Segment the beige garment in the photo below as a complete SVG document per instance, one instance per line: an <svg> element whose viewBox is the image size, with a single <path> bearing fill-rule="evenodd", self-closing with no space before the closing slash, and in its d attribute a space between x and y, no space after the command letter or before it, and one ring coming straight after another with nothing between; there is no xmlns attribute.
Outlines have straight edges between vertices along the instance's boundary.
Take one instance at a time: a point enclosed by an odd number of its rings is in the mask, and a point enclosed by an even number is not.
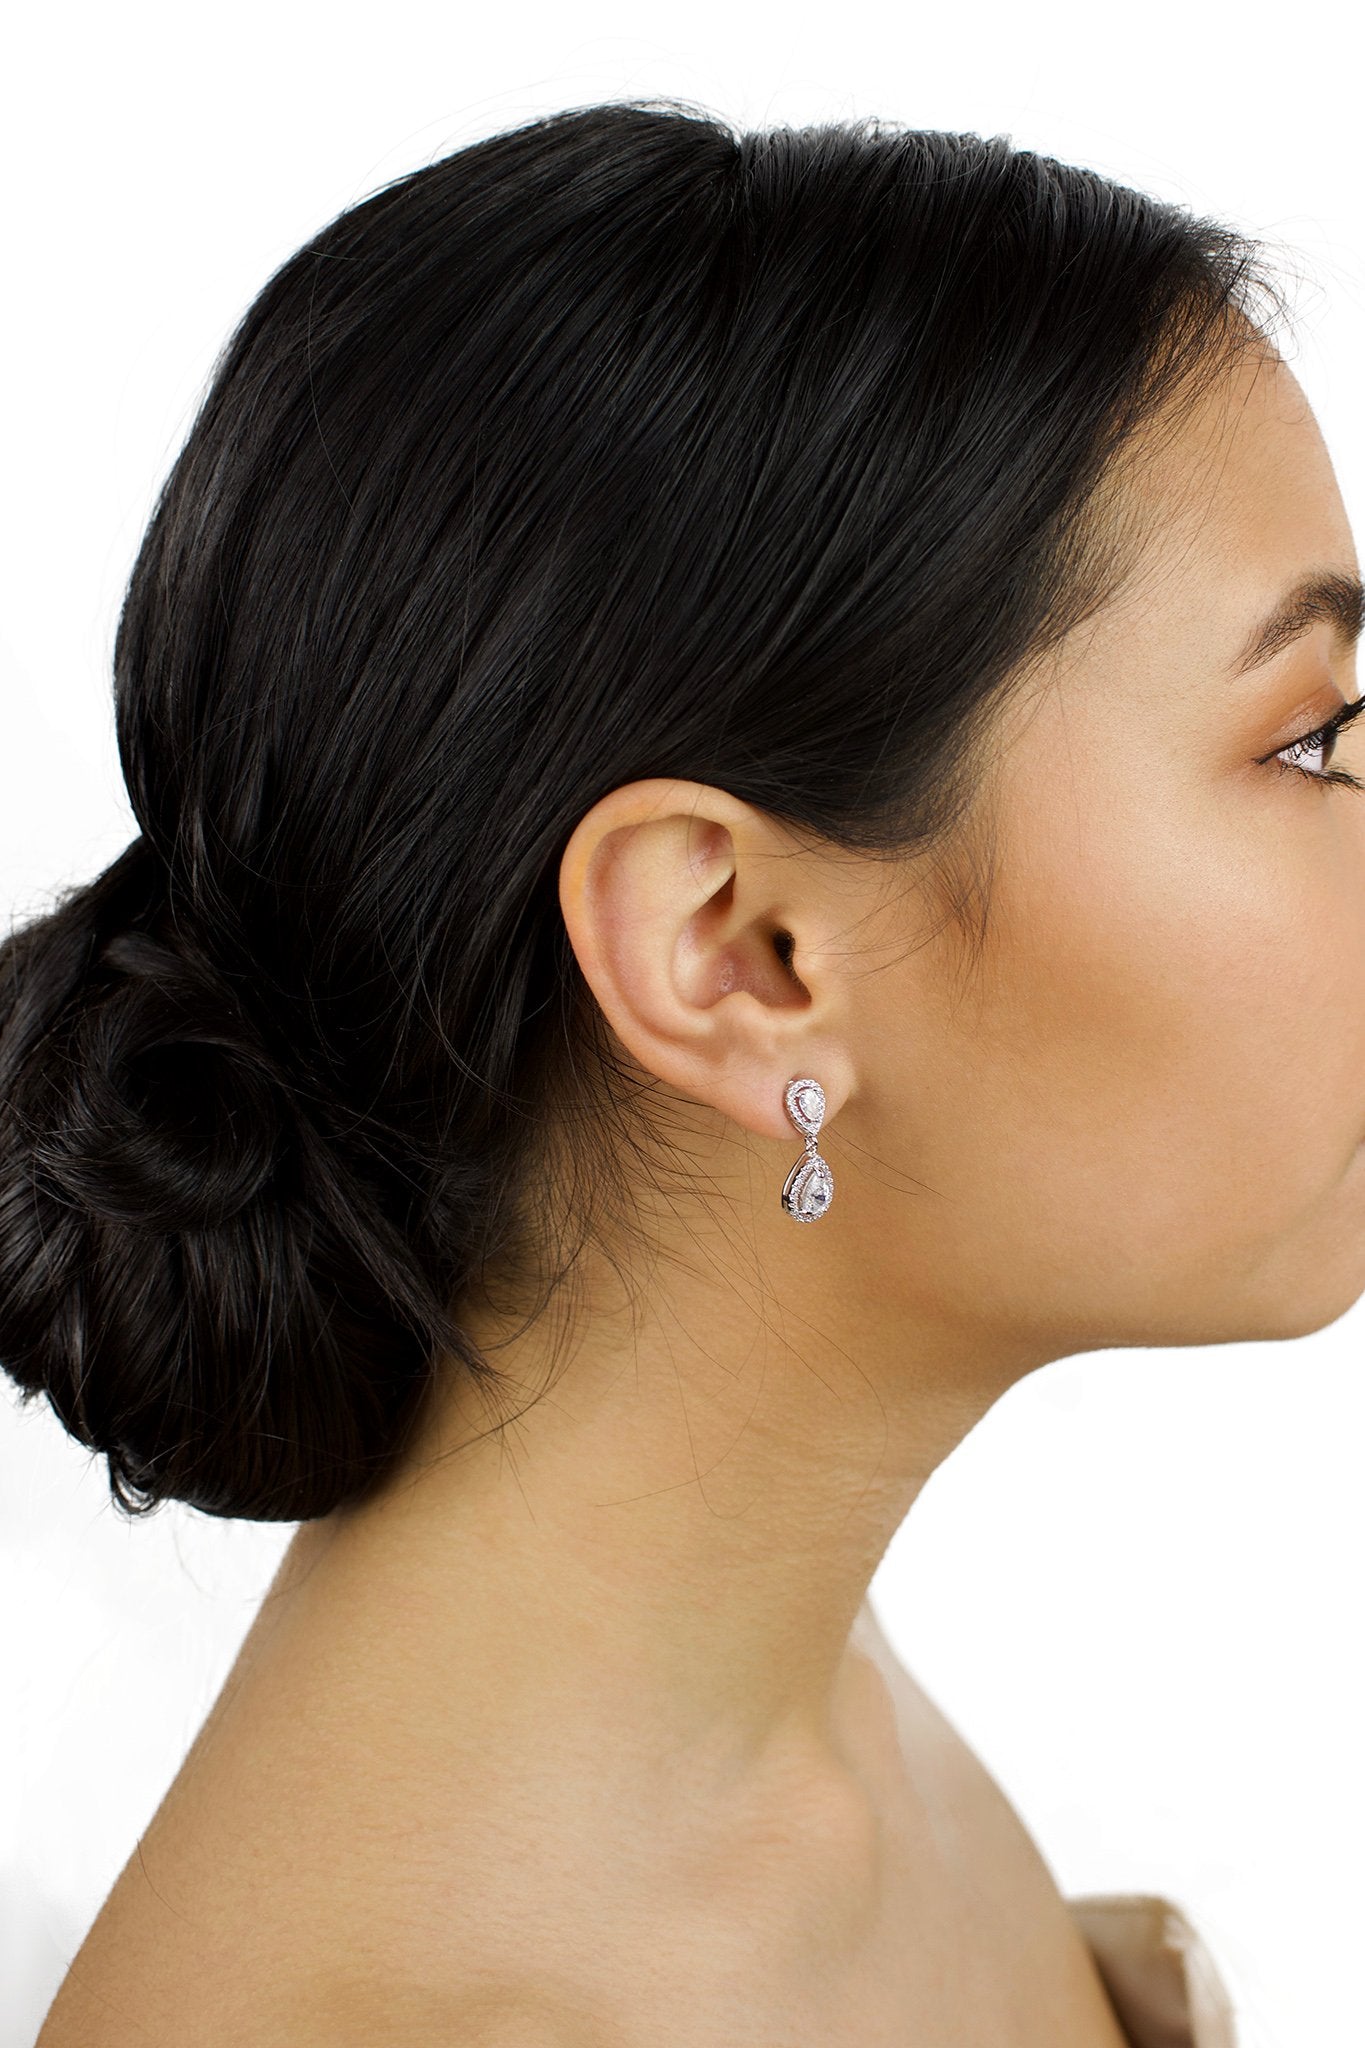
<svg viewBox="0 0 1365 2048"><path fill-rule="evenodd" d="M1168 1898L1153 1894L1095 1893L1068 1898L1066 1903L1091 1949L1117 2015L1134 2048L1239 2048L1235 2017L1230 1993L1201 1937L1181 1908Z"/></svg>

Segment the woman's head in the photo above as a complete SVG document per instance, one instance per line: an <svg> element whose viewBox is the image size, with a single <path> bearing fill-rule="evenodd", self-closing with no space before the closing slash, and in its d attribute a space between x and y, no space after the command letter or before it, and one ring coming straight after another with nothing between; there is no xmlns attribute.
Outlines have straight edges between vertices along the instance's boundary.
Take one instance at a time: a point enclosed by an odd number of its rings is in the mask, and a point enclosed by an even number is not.
<svg viewBox="0 0 1365 2048"><path fill-rule="evenodd" d="M561 876L565 917L595 998L640 1071L719 1110L708 1143L745 1125L779 1142L786 1123L777 1077L809 1071L823 1083L840 1192L828 1229L793 1246L779 1220L773 1241L819 1278L808 1293L889 1356L897 1329L918 1354L973 1359L982 1374L1100 1346L1202 1343L1303 1334L1340 1315L1365 1285L1365 730L1351 731L1362 592L1351 533L1323 439L1292 371L1271 352L1243 360L1184 417L1180 433L1126 466L1145 536L1131 572L1104 604L1002 697L968 835L989 918L944 917L932 850L887 867L796 844L782 827L724 790L661 780L611 791L575 828ZM705 1156L743 1213L742 1151ZM770 935L786 931L798 983L785 987ZM774 1210L778 1177L770 1164L756 1192Z"/></svg>
<svg viewBox="0 0 1365 2048"><path fill-rule="evenodd" d="M561 114L470 146L350 207L271 277L232 337L146 533L118 629L115 658L119 753L142 836L106 873L13 936L0 956L0 1360L108 1460L124 1506L178 1496L214 1513L300 1520L359 1496L390 1467L441 1375L497 1376L455 1311L485 1275L541 1304L586 1243L627 1259L690 1207L744 1233L755 1224L693 1140L782 1159L753 1197L820 1267L911 1308L1024 1328L1024 1346L1195 1340L1300 1324L1286 1262L1320 1246L1346 1118L1324 1100L1356 1050L1334 1006L1352 972L1354 799L1242 766L1260 706L1335 701L1321 634L1296 656L1303 687L1215 680L1208 667L1291 562L1350 568L1350 536L1311 422L1291 422L1256 298L1278 305L1251 246L1229 229L996 139L851 125L745 134L684 109L620 104ZM782 1173L798 1148L780 1097L796 1072L826 1085L837 1204L814 1230L776 1212ZM1296 925L1272 961L1272 904L1337 932L1343 951L1323 962ZM1311 1084L1281 1062L1317 1051ZM1327 1292L1345 1306L1346 1251Z"/></svg>

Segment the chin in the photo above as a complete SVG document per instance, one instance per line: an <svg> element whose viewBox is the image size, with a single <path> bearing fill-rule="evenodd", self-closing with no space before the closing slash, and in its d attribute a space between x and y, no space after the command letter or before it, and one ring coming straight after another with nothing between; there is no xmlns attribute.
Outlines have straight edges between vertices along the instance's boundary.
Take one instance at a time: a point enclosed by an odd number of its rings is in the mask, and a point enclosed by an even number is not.
<svg viewBox="0 0 1365 2048"><path fill-rule="evenodd" d="M1279 1286L1278 1298L1262 1302L1249 1318L1250 1326L1238 1341L1279 1341L1308 1336L1328 1328L1342 1318L1365 1293L1365 1269L1350 1276L1341 1276L1338 1286L1328 1285L1329 1276L1315 1274L1312 1287L1303 1286L1304 1275Z"/></svg>
<svg viewBox="0 0 1365 2048"><path fill-rule="evenodd" d="M1321 1308L1315 1313L1308 1313L1290 1320L1285 1327L1267 1334L1273 1337L1298 1337L1311 1335L1330 1327L1344 1316L1365 1291L1365 1281L1346 1298Z"/></svg>
<svg viewBox="0 0 1365 2048"><path fill-rule="evenodd" d="M1268 1261L1250 1276L1243 1274L1240 1285L1226 1284L1216 1293L1206 1287L1200 1300L1186 1299L1183 1312L1168 1316L1167 1328L1158 1333L1149 1328L1142 1336L1127 1340L1136 1344L1190 1347L1225 1344L1286 1341L1314 1334L1337 1323L1365 1293L1365 1245L1363 1241L1359 1254L1349 1266L1344 1259L1331 1260L1326 1266L1295 1266L1279 1259ZM1167 1296L1168 1312L1177 1305Z"/></svg>

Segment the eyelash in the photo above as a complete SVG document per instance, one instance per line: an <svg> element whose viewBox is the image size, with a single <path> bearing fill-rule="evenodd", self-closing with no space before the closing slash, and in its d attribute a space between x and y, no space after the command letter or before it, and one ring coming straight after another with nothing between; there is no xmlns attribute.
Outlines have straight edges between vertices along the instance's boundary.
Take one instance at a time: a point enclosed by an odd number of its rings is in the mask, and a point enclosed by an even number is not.
<svg viewBox="0 0 1365 2048"><path fill-rule="evenodd" d="M1328 721L1265 758L1269 760L1279 760L1286 754L1301 750L1311 751L1336 735L1358 715L1365 711L1365 694L1341 707ZM1365 781L1342 769L1326 769L1318 771L1303 768L1293 761L1281 762L1283 772L1295 772L1314 783L1339 785L1365 791Z"/></svg>

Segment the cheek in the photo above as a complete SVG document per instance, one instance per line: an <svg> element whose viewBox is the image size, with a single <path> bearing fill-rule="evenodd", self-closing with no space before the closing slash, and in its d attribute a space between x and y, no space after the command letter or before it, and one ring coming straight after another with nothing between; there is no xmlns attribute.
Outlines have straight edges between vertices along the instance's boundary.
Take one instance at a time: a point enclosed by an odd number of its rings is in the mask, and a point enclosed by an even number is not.
<svg viewBox="0 0 1365 2048"><path fill-rule="evenodd" d="M1075 1289L1077 1246L1104 1268L1099 1285L1166 1275L1243 1266L1301 1225L1340 1178L1365 1127L1365 809L1347 792L1281 787L1267 783L1214 784L1157 802L1141 789L1079 790L1062 780L1029 815L1029 829L1002 839L989 949L974 1006L957 1018L962 1098L978 1107L957 1163L1000 1189L992 1220L1045 1288L1048 1274Z"/></svg>

